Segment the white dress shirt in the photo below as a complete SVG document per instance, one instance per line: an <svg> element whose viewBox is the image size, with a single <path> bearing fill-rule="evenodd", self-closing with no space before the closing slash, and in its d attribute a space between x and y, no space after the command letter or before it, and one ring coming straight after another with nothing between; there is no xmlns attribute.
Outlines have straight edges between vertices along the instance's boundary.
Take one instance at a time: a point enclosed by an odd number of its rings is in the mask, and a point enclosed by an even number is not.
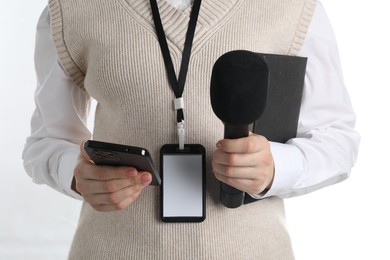
<svg viewBox="0 0 390 260"><path fill-rule="evenodd" d="M318 3L302 49L298 55L308 58L303 97L296 138L290 140L285 144L271 142L271 149L275 165L275 175L272 187L264 196L292 197L305 194L321 188L341 181L348 177L356 159L360 137L354 130L355 116L343 80L336 41L330 24L322 5ZM91 98L68 78L60 65L50 32L48 11L45 9L38 23L36 38L35 61L37 79L38 83L35 95L36 108L31 119L31 136L28 137L23 154L25 169L35 183L46 184L67 195L81 199L80 195L70 189L79 150L79 145L83 140L92 138L87 125ZM188 7L191 0L168 0L176 7L182 9Z"/></svg>

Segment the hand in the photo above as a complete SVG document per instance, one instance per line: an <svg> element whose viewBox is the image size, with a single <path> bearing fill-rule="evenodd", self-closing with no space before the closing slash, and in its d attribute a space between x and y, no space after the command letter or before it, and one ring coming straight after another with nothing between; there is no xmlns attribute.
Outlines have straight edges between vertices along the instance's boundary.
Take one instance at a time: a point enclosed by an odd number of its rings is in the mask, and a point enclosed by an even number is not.
<svg viewBox="0 0 390 260"><path fill-rule="evenodd" d="M110 166L98 166L94 164L84 150L82 142L80 149L80 154L78 162L74 170L74 175L75 185L71 185L84 197L82 198L95 209L99 211L111 211L124 209L137 199L143 189L151 183L152 177L150 173L146 172L138 172L134 167Z"/></svg>
<svg viewBox="0 0 390 260"><path fill-rule="evenodd" d="M253 195L258 194L271 187L274 174L274 163L270 148L269 142L265 137L251 133L248 137L236 139L223 139L217 143L217 149L213 152L212 166L214 174L218 180L235 188Z"/></svg>

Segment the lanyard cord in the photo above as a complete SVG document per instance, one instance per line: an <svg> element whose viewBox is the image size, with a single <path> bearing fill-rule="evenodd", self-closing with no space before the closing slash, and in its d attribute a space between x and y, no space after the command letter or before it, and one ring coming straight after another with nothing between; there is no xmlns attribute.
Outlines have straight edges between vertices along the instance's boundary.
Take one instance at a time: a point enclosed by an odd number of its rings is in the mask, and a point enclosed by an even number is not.
<svg viewBox="0 0 390 260"><path fill-rule="evenodd" d="M178 79L177 80L168 46L166 38L162 24L158 7L156 0L150 0L151 7L155 26L166 69L169 82L172 89L176 97L175 105L177 110L177 122L179 123L184 122L184 116L183 109L182 96L186 79L189 63L194 35L196 26L201 3L201 0L195 0L192 9L189 23L183 50L180 70ZM181 104L176 105L176 101L180 100Z"/></svg>

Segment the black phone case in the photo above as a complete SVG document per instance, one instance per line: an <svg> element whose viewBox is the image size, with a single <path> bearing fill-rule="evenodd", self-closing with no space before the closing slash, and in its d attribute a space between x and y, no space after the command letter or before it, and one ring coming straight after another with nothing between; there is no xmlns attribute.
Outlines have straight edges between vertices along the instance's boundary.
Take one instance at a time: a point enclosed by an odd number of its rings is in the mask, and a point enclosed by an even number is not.
<svg viewBox="0 0 390 260"><path fill-rule="evenodd" d="M131 166L135 168L140 171L149 171L152 175L152 180L151 185L158 186L161 184L161 179L149 153L146 149L138 147L119 144L103 142L92 140L88 140L84 145L84 149L90 157L93 162L97 165L124 166Z"/></svg>

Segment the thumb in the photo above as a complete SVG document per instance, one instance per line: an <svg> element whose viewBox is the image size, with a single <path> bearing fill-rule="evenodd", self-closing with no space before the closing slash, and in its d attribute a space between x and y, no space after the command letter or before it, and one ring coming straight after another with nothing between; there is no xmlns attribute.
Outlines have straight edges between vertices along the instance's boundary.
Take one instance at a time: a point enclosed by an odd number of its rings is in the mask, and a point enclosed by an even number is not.
<svg viewBox="0 0 390 260"><path fill-rule="evenodd" d="M80 158L86 160L91 161L91 159L85 150L85 143L89 140L85 140L81 142L80 147Z"/></svg>

